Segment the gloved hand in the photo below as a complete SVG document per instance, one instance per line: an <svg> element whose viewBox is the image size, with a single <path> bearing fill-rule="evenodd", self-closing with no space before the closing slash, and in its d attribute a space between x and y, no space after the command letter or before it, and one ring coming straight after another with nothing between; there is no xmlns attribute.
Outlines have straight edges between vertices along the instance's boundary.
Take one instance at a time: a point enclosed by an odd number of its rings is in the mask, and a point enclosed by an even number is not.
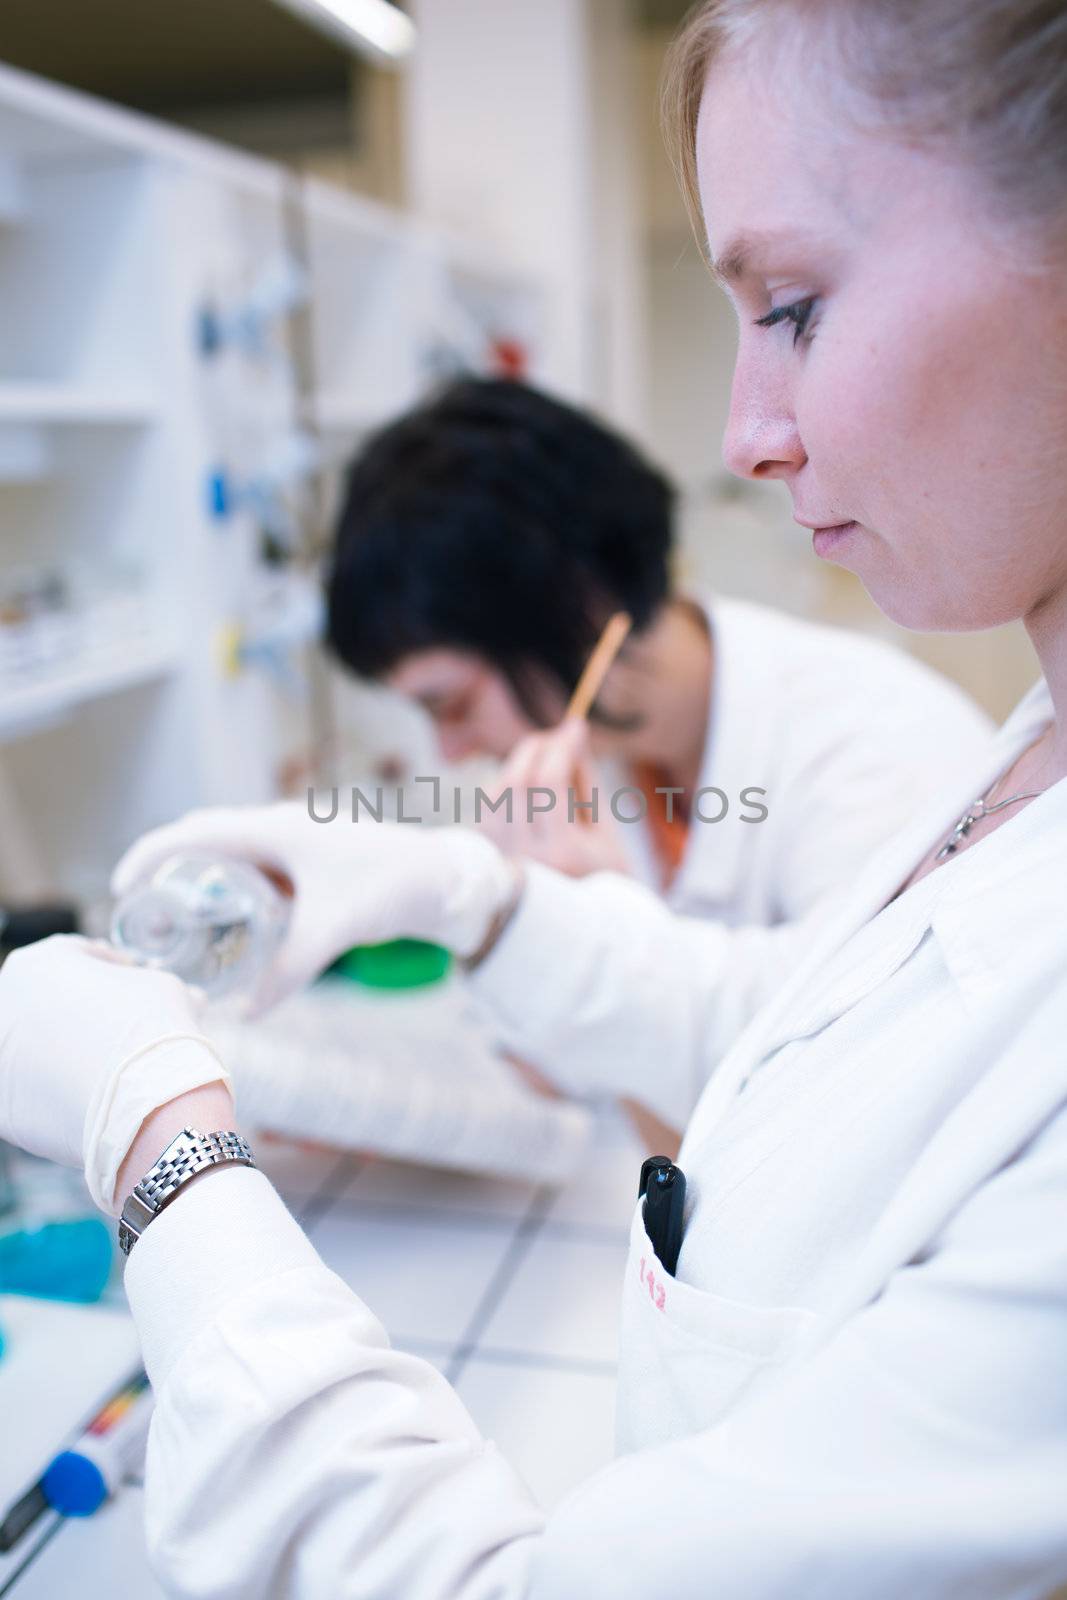
<svg viewBox="0 0 1067 1600"><path fill-rule="evenodd" d="M250 1013L261 1012L310 980L350 947L409 936L439 943L464 957L477 951L496 916L516 893L516 871L489 841L463 828L375 822L364 814L355 823L342 807L331 822L313 820L304 802L287 802L264 807L202 809L146 835L123 856L112 877L112 892L119 897L140 883L168 858L192 851L248 861L287 879L295 892L292 916L283 944L249 1004Z"/></svg>
<svg viewBox="0 0 1067 1600"><path fill-rule="evenodd" d="M484 812L478 829L506 855L539 861L569 876L580 877L604 870L628 875L631 870L622 837L622 829L610 811L611 792L598 775L591 753L589 727L583 720L571 719L547 731L532 734L520 741L503 767L494 787L496 799L509 790L511 798L510 821L505 809ZM597 822L588 809L578 810L592 802L596 796Z"/></svg>
<svg viewBox="0 0 1067 1600"><path fill-rule="evenodd" d="M170 974L138 968L107 946L72 936L55 936L11 953L0 969L0 1138L62 1164L84 1167L89 1191L98 1207L115 1212L117 1169L149 1113L187 1091L219 1080L232 1092L230 1075L198 1024L203 998Z"/></svg>

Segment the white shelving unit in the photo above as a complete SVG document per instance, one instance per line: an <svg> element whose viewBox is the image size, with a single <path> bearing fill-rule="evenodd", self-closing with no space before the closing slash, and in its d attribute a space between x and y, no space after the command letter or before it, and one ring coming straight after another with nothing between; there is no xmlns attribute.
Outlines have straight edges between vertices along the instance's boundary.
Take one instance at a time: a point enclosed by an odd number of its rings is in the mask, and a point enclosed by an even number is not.
<svg viewBox="0 0 1067 1600"><path fill-rule="evenodd" d="M20 858L32 843L34 882L93 901L103 892L113 859L138 832L195 804L267 799L311 735L300 691L300 625L291 630L288 686L234 646L264 615L285 621L284 574L264 560L262 487L288 456L298 423L311 423L320 460L335 469L366 434L405 408L451 367L492 365L495 339L521 342L538 377L536 340L547 290L463 241L445 239L405 215L8 68L0 67L0 610L0 773L9 845L0 840L0 899L20 893ZM300 397L284 319L264 317L250 336L205 350L205 313L225 324L242 305L254 306L266 276L292 257L294 241L304 260L310 294L311 392ZM116 591L126 595L123 628L69 629L69 642L43 660L18 654L24 589L43 585L88 617ZM306 573L294 570L294 616L310 619Z"/></svg>
<svg viewBox="0 0 1067 1600"><path fill-rule="evenodd" d="M60 725L81 707L124 690L161 679L177 671L180 659L176 648L147 638L122 652L93 655L69 665L61 664L40 673L30 682L5 692L0 705L0 739L9 740Z"/></svg>
<svg viewBox="0 0 1067 1600"><path fill-rule="evenodd" d="M403 218L354 195L347 195L311 180L302 187L307 254L312 284L312 342L316 398L325 423L335 431L363 430L393 415L411 403L419 389L418 356L414 338L418 313L419 267Z"/></svg>
<svg viewBox="0 0 1067 1600"><path fill-rule="evenodd" d="M492 371L499 367L499 345L506 343L526 351L528 376L550 381L540 362L540 335L546 288L496 257L492 247L450 237L415 220L313 180L302 191L312 286L313 359L316 376L314 419L327 440L353 441L406 409L434 382L457 370Z"/></svg>
<svg viewBox="0 0 1067 1600"><path fill-rule="evenodd" d="M0 422L6 426L15 423L63 425L73 423L108 425L135 425L153 420L159 411L156 397L144 390L50 382L15 382L0 384Z"/></svg>

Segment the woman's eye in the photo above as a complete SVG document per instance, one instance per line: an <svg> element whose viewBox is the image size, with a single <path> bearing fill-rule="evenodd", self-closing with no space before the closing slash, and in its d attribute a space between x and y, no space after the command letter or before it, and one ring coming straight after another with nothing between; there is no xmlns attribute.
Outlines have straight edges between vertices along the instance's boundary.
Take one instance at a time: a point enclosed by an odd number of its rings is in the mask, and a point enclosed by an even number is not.
<svg viewBox="0 0 1067 1600"><path fill-rule="evenodd" d="M461 723L469 717L472 709L472 701L470 697L463 697L437 705L433 713L435 721L443 725L453 725Z"/></svg>
<svg viewBox="0 0 1067 1600"><path fill-rule="evenodd" d="M800 337L807 335L808 324L817 298L813 296L774 309L764 316L756 319L756 325L762 327L770 327L782 322L792 322L794 326L793 342L795 346Z"/></svg>

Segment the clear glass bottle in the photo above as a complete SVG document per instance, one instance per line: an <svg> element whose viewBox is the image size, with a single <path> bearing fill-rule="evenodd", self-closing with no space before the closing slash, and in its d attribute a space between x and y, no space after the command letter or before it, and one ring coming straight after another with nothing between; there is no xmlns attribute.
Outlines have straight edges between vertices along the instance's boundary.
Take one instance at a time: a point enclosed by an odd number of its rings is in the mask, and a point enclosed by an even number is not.
<svg viewBox="0 0 1067 1600"><path fill-rule="evenodd" d="M262 872L247 863L192 853L163 862L146 883L130 891L116 906L111 921L111 942L151 967L164 969L203 989L212 1002L250 990L269 964L285 933L289 918L289 900Z"/></svg>

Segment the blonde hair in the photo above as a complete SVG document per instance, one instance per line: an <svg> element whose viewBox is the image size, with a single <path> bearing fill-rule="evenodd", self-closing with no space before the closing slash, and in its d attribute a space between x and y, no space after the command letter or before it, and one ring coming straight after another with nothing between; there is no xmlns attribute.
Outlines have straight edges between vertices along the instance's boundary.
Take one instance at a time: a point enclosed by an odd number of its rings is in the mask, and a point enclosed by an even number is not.
<svg viewBox="0 0 1067 1600"><path fill-rule="evenodd" d="M689 14L668 55L662 95L664 133L695 233L704 246L696 156L697 120L707 74L714 60L731 48L741 48L769 24L780 31L791 25L817 29L816 44L830 43L836 51L837 82L846 88L842 106L860 129L887 128L907 140L944 147L975 170L995 215L1033 228L1037 236L1062 242L1067 222L1067 4L1062 0L703 0Z"/></svg>

